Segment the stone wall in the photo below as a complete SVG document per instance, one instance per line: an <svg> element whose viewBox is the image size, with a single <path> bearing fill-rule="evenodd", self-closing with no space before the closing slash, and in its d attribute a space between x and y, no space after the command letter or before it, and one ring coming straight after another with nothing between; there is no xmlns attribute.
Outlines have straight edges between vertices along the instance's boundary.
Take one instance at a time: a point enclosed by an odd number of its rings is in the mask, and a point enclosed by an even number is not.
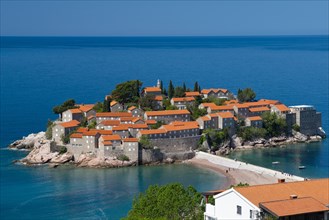
<svg viewBox="0 0 329 220"><path fill-rule="evenodd" d="M202 135L196 135L198 136L189 137L175 138L169 139L171 138L159 139L150 139L152 146L157 148L161 150L161 152L166 153L186 152L194 150L198 147L199 140L201 136Z"/></svg>

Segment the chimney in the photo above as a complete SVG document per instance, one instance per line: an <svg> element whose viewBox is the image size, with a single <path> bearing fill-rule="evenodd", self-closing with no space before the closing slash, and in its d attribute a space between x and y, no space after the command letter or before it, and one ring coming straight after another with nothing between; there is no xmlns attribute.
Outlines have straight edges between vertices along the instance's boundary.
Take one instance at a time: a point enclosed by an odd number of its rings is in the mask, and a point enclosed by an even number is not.
<svg viewBox="0 0 329 220"><path fill-rule="evenodd" d="M297 199L299 197L296 195L290 195L290 199Z"/></svg>
<svg viewBox="0 0 329 220"><path fill-rule="evenodd" d="M278 183L285 183L285 179L278 179Z"/></svg>

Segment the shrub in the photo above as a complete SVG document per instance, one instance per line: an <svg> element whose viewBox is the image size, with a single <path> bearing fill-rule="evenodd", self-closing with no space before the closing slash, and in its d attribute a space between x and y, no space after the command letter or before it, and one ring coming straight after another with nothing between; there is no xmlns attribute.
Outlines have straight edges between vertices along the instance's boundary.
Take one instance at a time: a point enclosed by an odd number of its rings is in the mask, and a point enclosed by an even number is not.
<svg viewBox="0 0 329 220"><path fill-rule="evenodd" d="M52 138L52 128L56 125L50 120L48 120L47 125L47 127L45 135L48 140L51 140Z"/></svg>
<svg viewBox="0 0 329 220"><path fill-rule="evenodd" d="M300 132L300 126L298 124L294 124L292 127L293 130L297 132Z"/></svg>
<svg viewBox="0 0 329 220"><path fill-rule="evenodd" d="M117 159L123 161L129 161L130 160L129 157L123 154L122 154L118 156Z"/></svg>
<svg viewBox="0 0 329 220"><path fill-rule="evenodd" d="M244 128L240 128L237 135L243 139L245 141L251 141L260 138L265 138L267 133L267 132L264 128L248 127L242 127Z"/></svg>
<svg viewBox="0 0 329 220"><path fill-rule="evenodd" d="M139 141L139 145L140 144L142 148L147 149L151 149L152 147L152 145L148 137L144 135L143 134Z"/></svg>
<svg viewBox="0 0 329 220"><path fill-rule="evenodd" d="M65 146L61 146L60 149L59 154L63 154L67 152L67 148Z"/></svg>

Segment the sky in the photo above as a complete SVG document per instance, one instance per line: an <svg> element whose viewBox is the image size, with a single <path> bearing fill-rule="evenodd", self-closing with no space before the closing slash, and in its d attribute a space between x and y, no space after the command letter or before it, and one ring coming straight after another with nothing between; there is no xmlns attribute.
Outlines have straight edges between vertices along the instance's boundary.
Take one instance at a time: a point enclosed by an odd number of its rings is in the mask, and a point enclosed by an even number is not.
<svg viewBox="0 0 329 220"><path fill-rule="evenodd" d="M142 1L136 0L132 1L94 0L40 0L36 1L28 0L1 0L0 31L1 36L204 36L267 35L328 35L328 1L304 0L285 1L281 0L272 1L268 0L249 1L245 0L240 1L236 0L190 1L175 1L171 0L163 1L156 0L152 1Z"/></svg>

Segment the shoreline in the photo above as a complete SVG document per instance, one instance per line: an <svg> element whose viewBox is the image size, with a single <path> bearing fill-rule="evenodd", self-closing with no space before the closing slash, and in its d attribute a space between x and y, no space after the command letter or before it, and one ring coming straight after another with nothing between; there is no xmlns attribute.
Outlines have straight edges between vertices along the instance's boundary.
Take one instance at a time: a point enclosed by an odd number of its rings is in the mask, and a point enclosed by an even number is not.
<svg viewBox="0 0 329 220"><path fill-rule="evenodd" d="M212 170L222 175L226 176L230 185L235 185L241 183L247 183L250 185L269 184L278 182L278 179L285 179L286 182L299 181L305 180L305 178L296 176L278 171L269 169L262 167L257 166L239 161L232 160L230 159L201 152L197 152L196 156L192 159L185 162L193 165L200 167Z"/></svg>

